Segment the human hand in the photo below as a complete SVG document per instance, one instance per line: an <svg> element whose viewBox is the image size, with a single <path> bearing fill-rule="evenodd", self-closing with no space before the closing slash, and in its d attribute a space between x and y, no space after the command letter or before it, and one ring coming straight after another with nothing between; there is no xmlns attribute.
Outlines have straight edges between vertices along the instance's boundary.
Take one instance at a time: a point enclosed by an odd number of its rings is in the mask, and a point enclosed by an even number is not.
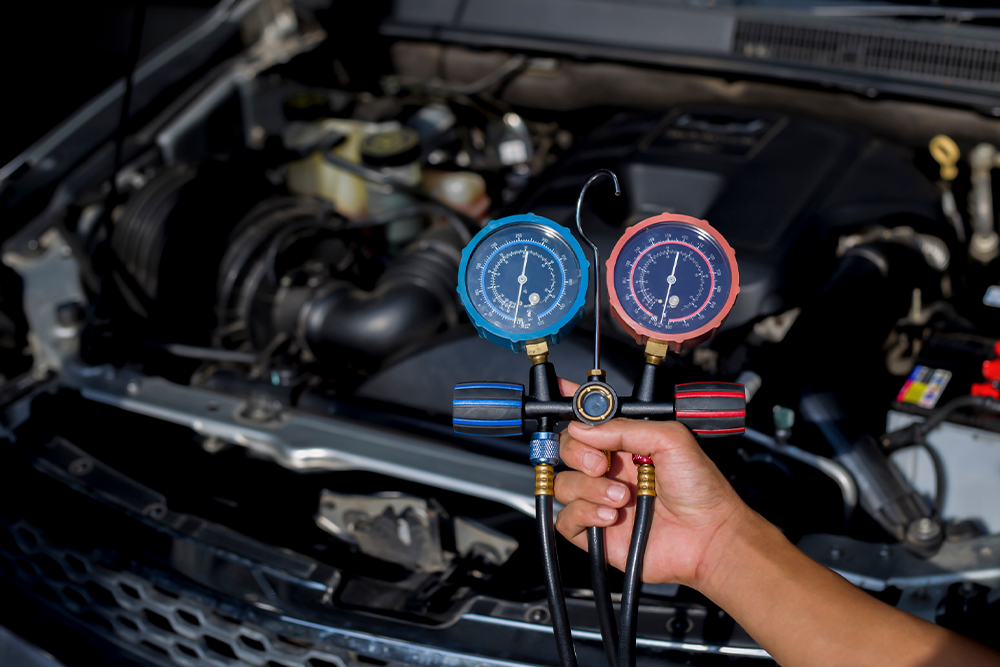
<svg viewBox="0 0 1000 667"><path fill-rule="evenodd" d="M560 458L574 470L560 473L555 480L555 497L566 506L557 517L556 528L573 543L586 550L588 526L605 527L606 551L609 563L624 570L634 519L637 472L631 454L651 455L656 471L655 511L643 564L643 581L680 583L696 588L730 614L779 664L790 667L836 665L969 665L998 667L1000 654L948 630L883 603L805 555L743 502L682 423L617 419L593 428L572 422L561 437ZM576 385L560 380L562 394L573 395ZM610 471L603 451L612 451Z"/></svg>
<svg viewBox="0 0 1000 667"><path fill-rule="evenodd" d="M555 498L565 506L557 517L556 529L577 546L587 549L586 527L605 526L608 563L624 570L634 518L637 469L632 462L632 454L651 455L655 467L657 500L644 562L643 580L652 583L680 583L697 588L741 520L755 516L704 452L688 429L680 423L617 419L594 428L573 422L561 436L560 459L574 470L560 473L555 479ZM563 394L571 394L575 388L571 383L560 381ZM603 451L612 451L610 471Z"/></svg>

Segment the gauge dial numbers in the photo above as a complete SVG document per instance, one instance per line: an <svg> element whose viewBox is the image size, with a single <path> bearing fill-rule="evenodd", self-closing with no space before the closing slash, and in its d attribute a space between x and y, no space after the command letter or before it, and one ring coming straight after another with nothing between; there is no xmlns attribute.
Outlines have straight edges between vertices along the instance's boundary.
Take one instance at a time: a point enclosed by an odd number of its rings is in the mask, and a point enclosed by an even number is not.
<svg viewBox="0 0 1000 667"><path fill-rule="evenodd" d="M584 300L589 266L578 245L567 230L546 219L528 215L508 218L481 237L477 235L463 256L459 290L468 311L483 336L518 350L527 342L538 340L557 342L564 326L575 322Z"/></svg>
<svg viewBox="0 0 1000 667"><path fill-rule="evenodd" d="M739 291L738 269L733 251L723 237L706 222L688 216L665 214L641 222L627 230L617 244L607 263L608 288L614 316L640 344L651 338L668 342L675 351L694 344L712 335L728 314Z"/></svg>

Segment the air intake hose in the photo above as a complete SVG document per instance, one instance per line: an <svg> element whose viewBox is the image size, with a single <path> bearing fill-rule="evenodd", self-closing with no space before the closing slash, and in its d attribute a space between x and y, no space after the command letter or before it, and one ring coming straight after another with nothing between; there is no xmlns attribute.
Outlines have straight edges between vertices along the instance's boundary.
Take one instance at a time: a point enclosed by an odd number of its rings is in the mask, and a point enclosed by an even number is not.
<svg viewBox="0 0 1000 667"><path fill-rule="evenodd" d="M459 315L456 293L458 270L461 257L460 241L452 229L439 228L430 230L405 249L389 266L370 292L343 281L330 281L311 290L298 310L294 327L300 342L319 361L333 360L350 351L375 359L384 359L427 338L443 327L457 324ZM278 325L287 330L289 322Z"/></svg>

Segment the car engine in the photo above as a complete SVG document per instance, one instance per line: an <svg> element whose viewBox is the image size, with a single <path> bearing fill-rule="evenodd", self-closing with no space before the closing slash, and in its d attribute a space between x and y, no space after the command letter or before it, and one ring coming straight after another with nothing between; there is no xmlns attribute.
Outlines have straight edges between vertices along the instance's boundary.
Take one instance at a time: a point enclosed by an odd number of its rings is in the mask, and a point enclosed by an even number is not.
<svg viewBox="0 0 1000 667"><path fill-rule="evenodd" d="M529 364L513 352L482 342L456 295L462 249L489 220L530 211L572 229L577 195L591 171L612 168L624 195L594 189L583 221L604 257L630 225L664 211L708 219L731 243L740 266L740 296L716 338L663 361L671 382L737 382L746 386L747 430L741 436L702 443L744 499L812 557L879 599L994 646L1000 606L1000 278L993 193L1000 125L972 110L630 64L396 36L380 59L326 14L273 6L258 34L56 180L34 187L32 170L5 175L0 197L7 221L0 278L0 365L5 463L0 469L0 588L44 628L67 623L59 639L89 657L117 648L143 664L374 665L555 663L536 542L526 439L460 435L451 429L453 386L470 378L522 383ZM638 634L639 664L767 664L769 657L728 615L699 593L675 584L643 586ZM585 554L560 539L559 557L582 665L602 661ZM608 383L627 393L643 361L602 300L600 318ZM593 297L579 326L552 353L552 361L586 379L593 335ZM33 636L28 623L7 612L0 620Z"/></svg>

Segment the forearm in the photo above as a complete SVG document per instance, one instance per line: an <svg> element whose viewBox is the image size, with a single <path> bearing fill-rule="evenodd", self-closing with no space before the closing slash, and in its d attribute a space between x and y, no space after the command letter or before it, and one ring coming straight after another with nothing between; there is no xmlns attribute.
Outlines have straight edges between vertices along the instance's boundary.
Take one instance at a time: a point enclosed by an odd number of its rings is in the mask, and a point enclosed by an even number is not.
<svg viewBox="0 0 1000 667"><path fill-rule="evenodd" d="M698 588L735 618L783 667L839 665L858 667L866 665L929 666L938 664L993 665L1000 663L1000 655L974 642L876 600L798 550L777 529L746 507L715 541L718 550L707 558L707 571L699 574Z"/></svg>

